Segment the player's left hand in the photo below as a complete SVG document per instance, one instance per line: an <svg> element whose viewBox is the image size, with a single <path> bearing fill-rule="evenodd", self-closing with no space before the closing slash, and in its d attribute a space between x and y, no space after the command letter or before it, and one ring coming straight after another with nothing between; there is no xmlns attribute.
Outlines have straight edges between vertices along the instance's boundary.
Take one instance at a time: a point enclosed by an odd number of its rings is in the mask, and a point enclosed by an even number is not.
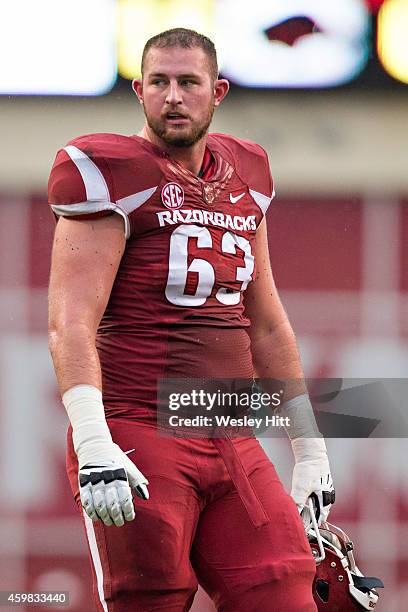
<svg viewBox="0 0 408 612"><path fill-rule="evenodd" d="M315 515L319 525L327 520L331 507L335 500L335 492L326 447L323 438L299 438L292 441L292 446L296 461L293 472L291 495L297 505L306 528L310 525L310 511L308 501L311 497L315 511Z"/></svg>

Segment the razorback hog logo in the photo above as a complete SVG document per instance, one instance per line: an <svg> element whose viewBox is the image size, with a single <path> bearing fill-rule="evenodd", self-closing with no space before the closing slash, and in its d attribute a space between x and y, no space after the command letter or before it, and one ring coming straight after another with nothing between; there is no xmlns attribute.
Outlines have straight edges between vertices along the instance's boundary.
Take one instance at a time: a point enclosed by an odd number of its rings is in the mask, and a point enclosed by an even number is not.
<svg viewBox="0 0 408 612"><path fill-rule="evenodd" d="M181 186L174 182L166 183L161 192L161 198L163 203L167 208L172 209L178 209L182 207L184 202L184 192Z"/></svg>

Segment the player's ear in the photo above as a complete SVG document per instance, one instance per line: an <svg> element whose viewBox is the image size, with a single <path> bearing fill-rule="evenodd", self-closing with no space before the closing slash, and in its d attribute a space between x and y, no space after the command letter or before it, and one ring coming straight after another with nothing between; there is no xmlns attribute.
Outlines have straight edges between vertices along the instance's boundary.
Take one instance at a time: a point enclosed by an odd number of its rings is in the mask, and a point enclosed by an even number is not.
<svg viewBox="0 0 408 612"><path fill-rule="evenodd" d="M227 94L229 90L229 84L228 80L224 79L217 79L214 83L214 103L216 107L220 104Z"/></svg>
<svg viewBox="0 0 408 612"><path fill-rule="evenodd" d="M138 98L140 103L143 104L143 94L142 79L134 79L132 82L132 88Z"/></svg>

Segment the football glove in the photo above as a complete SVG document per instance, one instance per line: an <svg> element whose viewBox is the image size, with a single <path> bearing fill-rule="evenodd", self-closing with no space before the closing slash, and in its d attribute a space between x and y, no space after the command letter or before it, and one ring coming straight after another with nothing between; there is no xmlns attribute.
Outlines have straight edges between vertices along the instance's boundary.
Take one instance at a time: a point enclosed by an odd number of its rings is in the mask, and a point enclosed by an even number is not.
<svg viewBox="0 0 408 612"><path fill-rule="evenodd" d="M147 488L148 481L135 465L117 445L113 443L103 453L104 458L96 462L88 463L79 469L79 479L81 503L85 511L93 521L102 520L105 525L109 526L113 524L117 526L123 526L125 521L130 521L135 518L135 514L131 491L131 487L141 499L147 500L149 496Z"/></svg>
<svg viewBox="0 0 408 612"><path fill-rule="evenodd" d="M279 409L279 413L288 418L289 424L285 426L286 432L290 439L295 459L295 464L293 472L291 495L298 507L306 528L310 526L310 508L315 507L315 517L319 525L326 521L335 497L334 487L329 464L325 442L319 431L311 403L308 394L304 393L282 404ZM311 499L313 505L308 504Z"/></svg>
<svg viewBox="0 0 408 612"><path fill-rule="evenodd" d="M327 520L331 507L335 500L335 493L324 438L298 438L291 441L296 463L293 471L291 495L297 505L306 529L310 526L311 521L309 499L312 500L316 518L319 526Z"/></svg>
<svg viewBox="0 0 408 612"><path fill-rule="evenodd" d="M94 387L87 385L79 385L69 389L62 398L73 429L73 445L78 458L79 471L78 475L81 503L88 516L94 521L101 520L106 526L115 525L119 527L135 518L135 514L131 489L142 499L147 500L149 496L147 487L148 481L124 452L113 441L105 418L101 392Z"/></svg>

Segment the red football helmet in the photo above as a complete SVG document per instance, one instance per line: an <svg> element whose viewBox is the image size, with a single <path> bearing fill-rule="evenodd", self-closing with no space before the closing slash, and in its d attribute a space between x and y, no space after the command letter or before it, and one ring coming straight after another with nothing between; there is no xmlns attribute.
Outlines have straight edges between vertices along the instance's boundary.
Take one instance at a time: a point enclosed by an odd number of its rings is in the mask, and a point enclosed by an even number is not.
<svg viewBox="0 0 408 612"><path fill-rule="evenodd" d="M311 505L311 525L306 529L313 555L316 561L316 574L313 585L313 596L319 612L353 612L365 610L373 610L377 603L379 596L375 589L384 586L380 579L373 577L367 577L362 574L356 565L353 552L353 544L348 536L339 528L329 523L323 523L319 528Z"/></svg>

